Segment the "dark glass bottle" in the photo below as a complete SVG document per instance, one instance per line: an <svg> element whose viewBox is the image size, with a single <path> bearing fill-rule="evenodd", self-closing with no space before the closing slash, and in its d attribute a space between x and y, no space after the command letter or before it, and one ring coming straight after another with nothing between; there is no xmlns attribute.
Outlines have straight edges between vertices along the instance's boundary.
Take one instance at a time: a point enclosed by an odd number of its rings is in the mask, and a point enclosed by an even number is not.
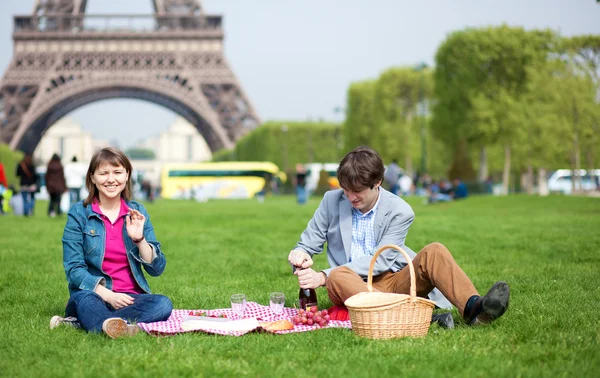
<svg viewBox="0 0 600 378"><path fill-rule="evenodd" d="M299 293L299 305L303 310L310 311L311 307L318 307L317 297L315 289L304 289L300 288Z"/></svg>

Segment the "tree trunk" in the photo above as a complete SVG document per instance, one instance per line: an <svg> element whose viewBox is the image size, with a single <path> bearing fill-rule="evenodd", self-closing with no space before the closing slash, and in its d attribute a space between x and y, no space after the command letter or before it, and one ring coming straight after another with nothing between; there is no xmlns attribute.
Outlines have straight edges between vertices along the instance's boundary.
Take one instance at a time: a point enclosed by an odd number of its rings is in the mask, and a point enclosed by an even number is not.
<svg viewBox="0 0 600 378"><path fill-rule="evenodd" d="M405 159L405 174L410 175L408 176L412 178L414 177L413 170L412 157L409 155L407 155Z"/></svg>
<svg viewBox="0 0 600 378"><path fill-rule="evenodd" d="M532 165L528 165L526 174L527 180L527 194L529 195L533 195L534 193L534 173Z"/></svg>
<svg viewBox="0 0 600 378"><path fill-rule="evenodd" d="M577 193L575 192L581 191L582 187L581 182L581 178L579 172L580 166L580 155L579 136L578 131L579 117L577 105L575 100L573 97L572 107L573 105L574 138L573 142L574 146L573 147L574 169L571 176L572 182L572 193Z"/></svg>
<svg viewBox="0 0 600 378"><path fill-rule="evenodd" d="M511 163L511 153L510 146L506 143L504 147L505 156L502 183L502 195L507 195L509 192L510 175Z"/></svg>
<svg viewBox="0 0 600 378"><path fill-rule="evenodd" d="M481 148L480 153L480 162L478 176L478 183L482 183L486 181L489 175L489 171L486 146L485 148L485 146Z"/></svg>
<svg viewBox="0 0 600 378"><path fill-rule="evenodd" d="M580 192L582 191L582 184L580 172L581 165L581 161L579 139L579 137L576 133L574 140L574 152L575 168L572 175L573 193Z"/></svg>
<svg viewBox="0 0 600 378"><path fill-rule="evenodd" d="M527 171L524 171L520 172L516 172L516 178L519 179L519 187L522 192L528 192L528 180L529 180Z"/></svg>
<svg viewBox="0 0 600 378"><path fill-rule="evenodd" d="M466 140L463 139L457 142L452 164L448 172L448 178L451 180L455 178L459 178L463 181L474 181L476 178L476 174L473 168L468 151L468 146Z"/></svg>
<svg viewBox="0 0 600 378"><path fill-rule="evenodd" d="M546 174L546 170L543 168L539 168L538 171L538 191L540 196L547 196L549 193L547 182Z"/></svg>
<svg viewBox="0 0 600 378"><path fill-rule="evenodd" d="M588 174L592 183L592 190L599 190L600 188L595 184L599 182L597 178L594 160L595 153L595 149L593 146L587 151L586 155L587 165L589 168Z"/></svg>

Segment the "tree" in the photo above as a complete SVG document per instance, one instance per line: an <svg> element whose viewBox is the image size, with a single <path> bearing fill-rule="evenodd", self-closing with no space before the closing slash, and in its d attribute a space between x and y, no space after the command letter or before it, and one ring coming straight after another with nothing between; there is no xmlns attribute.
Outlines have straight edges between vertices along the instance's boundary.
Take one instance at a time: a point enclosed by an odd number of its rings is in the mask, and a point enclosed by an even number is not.
<svg viewBox="0 0 600 378"><path fill-rule="evenodd" d="M337 162L342 158L341 145L340 124L321 122L304 122L270 121L261 125L240 139L231 155L223 153L222 157L235 156L235 160L242 161L270 161L278 165L282 170L289 174L297 163L328 162Z"/></svg>
<svg viewBox="0 0 600 378"><path fill-rule="evenodd" d="M125 151L125 153L130 159L135 160L154 160L155 158L155 154L153 150L144 148L130 148Z"/></svg>
<svg viewBox="0 0 600 378"><path fill-rule="evenodd" d="M432 126L438 136L450 144L457 146L477 147L481 151L479 180L484 180L487 169L486 146L501 144L504 150L503 189L507 194L511 169L511 152L520 146L513 143L520 128L527 127L522 112L522 97L526 92L528 80L528 68L546 60L547 56L555 47L556 35L549 31L526 31L521 28L502 26L466 30L452 33L439 49L436 55L435 96L437 103L434 109ZM466 173L470 172L467 166Z"/></svg>
<svg viewBox="0 0 600 378"><path fill-rule="evenodd" d="M578 103L581 107L584 125L581 130L582 135L575 136L577 148L584 152L586 163L589 169L594 169L598 158L599 151L597 146L600 144L600 107L598 103L600 99L600 36L596 35L584 35L564 39L564 46L567 53L563 55L570 64L570 68L573 74L580 76L582 75L588 77L592 84L592 89L595 94L595 101L589 101L577 102L573 99L574 109L576 109ZM580 166L580 151L574 151L574 163L575 171L573 185L577 182L581 185L581 180L578 174ZM588 127L585 126L586 119L589 123ZM579 111L576 115L579 117Z"/></svg>
<svg viewBox="0 0 600 378"><path fill-rule="evenodd" d="M8 183L10 186L14 186L15 188L19 188L19 183L18 179L15 174L17 165L23 157L23 153L19 151L12 151L7 144L0 143L0 162L3 164Z"/></svg>
<svg viewBox="0 0 600 378"><path fill-rule="evenodd" d="M431 96L433 91L432 76L431 70L424 69L420 73L411 67L398 67L387 70L381 74L375 85L375 93L374 110L377 127L372 131L372 147L380 151L383 161L404 160L405 169L412 177L413 169L413 159L421 156L421 139L420 130L422 122L428 122L419 107L431 102Z"/></svg>
<svg viewBox="0 0 600 378"><path fill-rule="evenodd" d="M376 119L374 109L375 87L376 82L372 80L368 80L351 84L348 90L346 116L342 131L344 150L349 151L360 145L369 145L372 141L372 133L376 126Z"/></svg>

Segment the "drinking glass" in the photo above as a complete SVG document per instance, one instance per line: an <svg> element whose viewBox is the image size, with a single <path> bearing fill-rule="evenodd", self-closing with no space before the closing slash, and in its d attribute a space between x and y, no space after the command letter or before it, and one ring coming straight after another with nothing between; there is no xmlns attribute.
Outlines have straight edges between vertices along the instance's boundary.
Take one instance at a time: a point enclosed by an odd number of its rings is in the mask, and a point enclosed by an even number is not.
<svg viewBox="0 0 600 378"><path fill-rule="evenodd" d="M270 308L272 312L276 315L282 314L284 306L285 302L285 296L283 293L279 292L274 292L270 294Z"/></svg>
<svg viewBox="0 0 600 378"><path fill-rule="evenodd" d="M237 314L240 319L243 318L246 306L246 296L243 294L233 294L230 298L231 304L233 311Z"/></svg>

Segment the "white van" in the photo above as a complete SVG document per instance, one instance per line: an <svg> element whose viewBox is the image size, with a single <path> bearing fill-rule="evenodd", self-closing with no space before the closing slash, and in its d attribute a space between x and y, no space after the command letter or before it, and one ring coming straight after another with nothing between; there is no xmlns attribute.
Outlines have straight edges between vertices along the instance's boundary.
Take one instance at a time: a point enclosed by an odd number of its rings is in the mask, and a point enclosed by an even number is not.
<svg viewBox="0 0 600 378"><path fill-rule="evenodd" d="M337 179L337 169L340 163L312 163L306 164L304 166L306 170L306 179L307 177L306 186L307 190L312 194L316 189L318 184L321 170L325 170L328 174L329 178L328 180L330 189L339 188L339 183Z"/></svg>
<svg viewBox="0 0 600 378"><path fill-rule="evenodd" d="M548 180L548 190L552 193L560 193L568 195L572 193L573 186L572 181L572 171L568 169L560 169L553 173ZM580 169L579 174L581 178L581 182L582 190L587 191L597 190L597 184L598 176L600 176L600 169L588 171Z"/></svg>

